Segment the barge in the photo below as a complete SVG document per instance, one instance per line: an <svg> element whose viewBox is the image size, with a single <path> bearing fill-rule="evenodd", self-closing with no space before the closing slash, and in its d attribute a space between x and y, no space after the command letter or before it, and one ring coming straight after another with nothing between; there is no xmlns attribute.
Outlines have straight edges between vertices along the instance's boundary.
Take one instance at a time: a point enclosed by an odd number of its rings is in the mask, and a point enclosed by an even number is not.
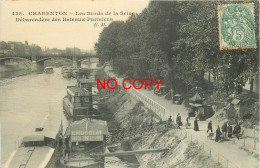
<svg viewBox="0 0 260 168"><path fill-rule="evenodd" d="M62 144L62 129L63 131L61 120L57 121L54 122L60 123L59 127L55 126L50 127L51 122L47 118L45 123L43 127L36 127L32 134L24 137L21 144L20 145L10 156L4 166L4 168L52 168L57 167L57 164L59 160L59 149L61 148ZM55 120L55 118L52 119Z"/></svg>
<svg viewBox="0 0 260 168"><path fill-rule="evenodd" d="M65 151L65 155L60 159L60 163L62 168L104 168L104 157L97 157L96 154L104 153L105 149L106 135L109 135L107 124L107 122L102 120L90 119L85 118L81 120L75 121L70 124L65 133L68 140L65 140L66 147Z"/></svg>
<svg viewBox="0 0 260 168"><path fill-rule="evenodd" d="M73 121L82 119L87 117L93 114L92 111L93 111L92 98L92 93L86 89L75 86L67 86L67 95L64 97L63 102L63 110L65 114L68 119Z"/></svg>
<svg viewBox="0 0 260 168"><path fill-rule="evenodd" d="M45 73L50 74L54 73L53 67L49 66L47 67L45 67L44 70Z"/></svg>

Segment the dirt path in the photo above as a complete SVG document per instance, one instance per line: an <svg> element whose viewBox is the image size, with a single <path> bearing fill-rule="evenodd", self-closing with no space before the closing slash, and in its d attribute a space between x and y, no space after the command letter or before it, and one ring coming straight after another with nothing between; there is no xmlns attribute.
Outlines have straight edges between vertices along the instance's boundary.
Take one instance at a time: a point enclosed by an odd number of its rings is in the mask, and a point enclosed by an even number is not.
<svg viewBox="0 0 260 168"><path fill-rule="evenodd" d="M208 149L214 159L221 162L225 166L230 167L253 168L257 168L259 162L257 158L251 155L246 151L240 149L243 140L238 140L240 141L234 144L233 145L233 141L217 142L207 139L207 133L206 133L208 121L199 121L199 125L200 131L193 131L193 122L194 118L190 119L191 125L191 129L181 128L187 130L187 136L197 139L199 143L205 145ZM172 102L167 100L163 97L159 97L153 94L153 92L151 91L140 89L142 90L135 90L140 94L144 95L152 101L156 102L165 108L165 115L161 118L166 119L171 115L175 118L179 112L182 117L182 121L185 121L188 115L188 112L184 105L178 105L172 104ZM123 78L118 78L112 73L107 72L108 76L113 77L117 79L119 85L123 84L122 83ZM213 131L215 132L217 125L221 125L224 123L218 123L213 120ZM252 147L253 142L250 142L251 145L245 147ZM258 151L258 141L256 150ZM131 88L127 91L131 92Z"/></svg>

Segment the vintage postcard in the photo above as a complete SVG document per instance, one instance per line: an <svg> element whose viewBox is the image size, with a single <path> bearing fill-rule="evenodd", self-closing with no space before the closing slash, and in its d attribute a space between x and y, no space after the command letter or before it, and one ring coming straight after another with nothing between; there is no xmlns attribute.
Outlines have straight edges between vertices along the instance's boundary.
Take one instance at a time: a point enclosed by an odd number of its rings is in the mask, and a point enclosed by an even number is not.
<svg viewBox="0 0 260 168"><path fill-rule="evenodd" d="M0 5L0 157L1 168L173 168L259 168L259 1L188 1L110 0L34 0L1 0Z"/></svg>

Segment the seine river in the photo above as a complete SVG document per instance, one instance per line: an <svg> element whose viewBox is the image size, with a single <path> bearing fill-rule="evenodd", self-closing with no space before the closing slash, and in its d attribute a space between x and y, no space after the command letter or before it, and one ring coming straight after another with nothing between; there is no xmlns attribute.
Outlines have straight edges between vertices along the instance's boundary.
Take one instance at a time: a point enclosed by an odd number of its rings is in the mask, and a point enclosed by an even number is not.
<svg viewBox="0 0 260 168"><path fill-rule="evenodd" d="M53 74L34 74L1 80L0 81L0 101L1 123L1 140L2 146L1 151L2 157L1 161L3 164L7 160L10 155L18 146L24 136L32 134L32 133L36 127L41 127L47 120L53 128L57 127L60 123L55 122L57 118L62 119L64 125L66 125L66 120L63 115L62 100L66 93L66 86L71 85L75 85L75 79L66 79L62 77L61 73L61 69L55 68Z"/></svg>
<svg viewBox="0 0 260 168"><path fill-rule="evenodd" d="M54 74L48 74L43 73L39 74L31 74L12 78L8 78L0 80L0 118L1 123L0 127L1 131L1 135L0 140L2 145L0 155L2 165L6 162L8 158L15 149L17 149L23 137L32 134L37 127L41 127L48 121L50 127L56 130L59 128L61 119L65 131L67 125L67 121L63 113L63 109L62 102L63 98L66 94L66 87L70 85L76 85L76 79L66 79L61 76L61 68L54 68ZM116 168L137 167L135 166L129 166L128 163L115 157L106 158L106 168ZM97 64L93 64L90 66L83 65L82 67L88 67L95 68Z"/></svg>

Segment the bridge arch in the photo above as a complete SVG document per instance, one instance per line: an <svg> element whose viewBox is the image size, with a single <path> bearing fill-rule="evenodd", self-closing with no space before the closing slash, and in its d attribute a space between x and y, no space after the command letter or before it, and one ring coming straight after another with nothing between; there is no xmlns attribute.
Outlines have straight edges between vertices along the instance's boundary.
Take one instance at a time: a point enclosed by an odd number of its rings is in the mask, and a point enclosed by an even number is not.
<svg viewBox="0 0 260 168"><path fill-rule="evenodd" d="M57 59L55 58L62 59L72 61L74 61L72 59L63 57L43 57L45 58L41 58L35 61L38 63L43 62L50 59Z"/></svg>
<svg viewBox="0 0 260 168"><path fill-rule="evenodd" d="M93 58L98 58L96 57L84 57L86 58L81 58L77 61L81 62L85 60L89 60Z"/></svg>
<svg viewBox="0 0 260 168"><path fill-rule="evenodd" d="M6 56L4 57L0 57L0 61L4 61L12 59L18 59L22 60L31 61L31 57L24 57L14 56L16 57L12 56Z"/></svg>

